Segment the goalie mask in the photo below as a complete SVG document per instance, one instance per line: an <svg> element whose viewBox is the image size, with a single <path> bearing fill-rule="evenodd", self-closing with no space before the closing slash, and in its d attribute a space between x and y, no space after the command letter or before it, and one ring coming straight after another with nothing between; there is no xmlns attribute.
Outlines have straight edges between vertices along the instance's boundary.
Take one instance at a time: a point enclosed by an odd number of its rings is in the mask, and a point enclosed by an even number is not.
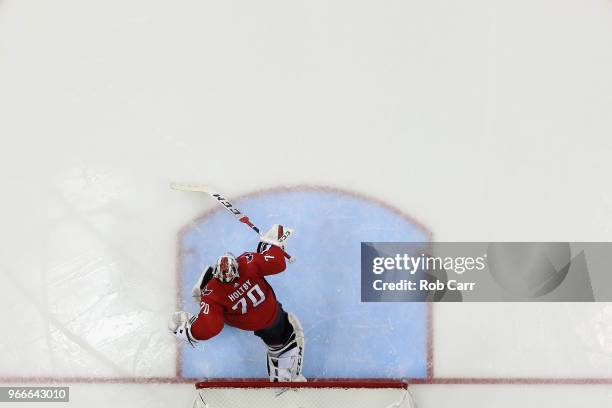
<svg viewBox="0 0 612 408"><path fill-rule="evenodd" d="M218 258L213 274L213 277L217 279L222 282L227 283L231 282L239 277L238 268L238 263L235 256L231 253L227 253L222 256Z"/></svg>

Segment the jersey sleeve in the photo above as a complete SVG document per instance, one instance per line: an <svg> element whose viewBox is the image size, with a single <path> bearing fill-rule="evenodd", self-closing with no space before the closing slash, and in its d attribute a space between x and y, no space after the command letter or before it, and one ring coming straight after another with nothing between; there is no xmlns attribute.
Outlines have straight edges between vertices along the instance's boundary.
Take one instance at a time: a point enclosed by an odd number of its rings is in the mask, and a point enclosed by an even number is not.
<svg viewBox="0 0 612 408"><path fill-rule="evenodd" d="M191 326L191 335L197 340L207 340L219 334L223 328L224 324L223 311L222 307L215 303L202 300L200 304L200 311L196 319Z"/></svg>
<svg viewBox="0 0 612 408"><path fill-rule="evenodd" d="M253 263L255 264L257 272L259 276L264 276L277 274L284 271L286 267L284 252L280 247L274 246L270 246L270 248L261 253L253 253Z"/></svg>

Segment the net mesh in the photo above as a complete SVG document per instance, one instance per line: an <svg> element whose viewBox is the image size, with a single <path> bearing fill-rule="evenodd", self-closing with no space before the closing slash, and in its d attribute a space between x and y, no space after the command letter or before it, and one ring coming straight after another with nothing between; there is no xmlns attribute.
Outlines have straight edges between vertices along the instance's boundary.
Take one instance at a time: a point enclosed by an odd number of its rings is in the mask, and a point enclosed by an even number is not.
<svg viewBox="0 0 612 408"><path fill-rule="evenodd" d="M276 387L268 385L255 386L251 384L226 386L217 385L213 386L207 386L201 383L197 386L198 392L194 401L194 408L414 408L412 398L407 387L399 386L392 387L365 385L347 385L319 384L315 387L309 387L303 383L299 386L285 385Z"/></svg>

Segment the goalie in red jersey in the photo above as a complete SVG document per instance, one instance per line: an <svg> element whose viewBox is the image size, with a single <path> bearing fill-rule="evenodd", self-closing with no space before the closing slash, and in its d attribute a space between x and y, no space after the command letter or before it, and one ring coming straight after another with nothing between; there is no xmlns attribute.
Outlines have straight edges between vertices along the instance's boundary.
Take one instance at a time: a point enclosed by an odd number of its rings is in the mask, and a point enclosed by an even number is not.
<svg viewBox="0 0 612 408"><path fill-rule="evenodd" d="M286 269L284 246L293 230L275 224L268 233L264 235L255 253L247 252L237 257L229 252L219 257L214 267L210 266L205 269L193 289L192 294L200 304L199 314L195 316L183 311L175 312L169 324L169 328L176 336L193 344L200 340L207 340L220 333L225 324L244 330L253 331L268 347L267 369L271 381L306 381L301 373L304 345L304 333L299 320L292 314L285 312L265 276L281 273Z"/></svg>

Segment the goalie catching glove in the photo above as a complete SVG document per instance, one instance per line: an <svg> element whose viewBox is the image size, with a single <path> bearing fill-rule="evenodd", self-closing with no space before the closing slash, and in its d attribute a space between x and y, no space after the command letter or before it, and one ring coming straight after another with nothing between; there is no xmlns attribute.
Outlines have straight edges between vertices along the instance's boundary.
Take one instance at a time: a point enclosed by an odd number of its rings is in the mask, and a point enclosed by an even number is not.
<svg viewBox="0 0 612 408"><path fill-rule="evenodd" d="M262 253L271 245L277 246L284 250L286 242L289 240L293 233L293 230L278 224L274 224L267 233L261 236L260 241L257 248L257 252Z"/></svg>
<svg viewBox="0 0 612 408"><path fill-rule="evenodd" d="M191 326L197 317L187 312L183 311L179 311L173 313L168 323L168 328L174 335L180 339L189 343L193 346L198 341L191 335Z"/></svg>

